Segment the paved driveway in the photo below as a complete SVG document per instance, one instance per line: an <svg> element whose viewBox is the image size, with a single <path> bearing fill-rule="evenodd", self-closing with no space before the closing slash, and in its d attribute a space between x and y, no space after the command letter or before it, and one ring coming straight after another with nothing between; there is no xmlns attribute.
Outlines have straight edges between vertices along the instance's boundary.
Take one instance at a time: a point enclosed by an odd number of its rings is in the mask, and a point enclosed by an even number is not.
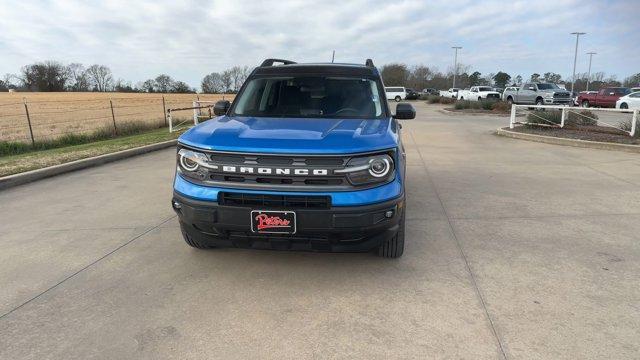
<svg viewBox="0 0 640 360"><path fill-rule="evenodd" d="M404 257L396 261L381 259L369 254L326 254L236 250L195 251L184 244L169 204L173 171L173 150L167 150L57 177L0 192L0 359L261 358L395 358L540 359L637 358L640 350L640 157L635 154L563 147L496 137L490 131L507 122L506 118L444 115L429 106L416 103L418 119L405 122L404 130L408 151L408 242Z"/></svg>

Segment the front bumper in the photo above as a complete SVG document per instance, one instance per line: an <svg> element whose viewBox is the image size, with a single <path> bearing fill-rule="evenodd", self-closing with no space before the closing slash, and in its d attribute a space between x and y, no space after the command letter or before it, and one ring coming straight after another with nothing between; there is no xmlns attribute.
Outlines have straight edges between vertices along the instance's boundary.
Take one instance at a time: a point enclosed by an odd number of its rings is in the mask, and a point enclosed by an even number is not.
<svg viewBox="0 0 640 360"><path fill-rule="evenodd" d="M544 103L547 105L572 105L573 103L573 99L569 98L544 98Z"/></svg>
<svg viewBox="0 0 640 360"><path fill-rule="evenodd" d="M190 236L195 236L213 246L284 250L301 250L343 252L357 252L366 251L376 248L386 240L396 235L404 212L404 196L382 203L359 206L334 206L327 209L314 209L298 208L278 209L262 207L258 209L242 206L224 206L216 202L195 200L174 192L173 203L179 204L179 208L174 207L183 228ZM294 235L278 234L258 234L251 231L250 214L252 210L287 210L296 212L297 230ZM393 211L393 215L389 217L384 216L387 211Z"/></svg>

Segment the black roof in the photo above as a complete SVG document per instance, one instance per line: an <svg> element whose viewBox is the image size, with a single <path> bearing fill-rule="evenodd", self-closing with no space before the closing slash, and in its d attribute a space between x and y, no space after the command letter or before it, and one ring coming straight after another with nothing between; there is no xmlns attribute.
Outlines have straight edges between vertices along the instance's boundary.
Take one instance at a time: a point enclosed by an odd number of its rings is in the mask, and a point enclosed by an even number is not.
<svg viewBox="0 0 640 360"><path fill-rule="evenodd" d="M340 75L363 76L379 76L378 70L374 67L372 62L367 61L367 65L357 64L333 63L311 63L299 64L287 60L267 59L262 64L253 71L253 75L270 75L277 74L281 75L285 74L290 75L302 75L306 74L313 75ZM284 65L273 65L274 62L284 62Z"/></svg>

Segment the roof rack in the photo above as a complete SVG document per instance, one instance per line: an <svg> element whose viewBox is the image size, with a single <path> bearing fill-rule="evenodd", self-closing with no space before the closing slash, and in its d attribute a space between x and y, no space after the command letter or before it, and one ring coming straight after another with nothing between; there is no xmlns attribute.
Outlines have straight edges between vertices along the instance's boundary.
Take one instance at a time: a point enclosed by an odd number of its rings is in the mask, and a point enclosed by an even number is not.
<svg viewBox="0 0 640 360"><path fill-rule="evenodd" d="M261 67L275 66L274 65L274 63L280 63L283 65L296 64L296 62L288 60L280 59L270 58L265 60L264 60L260 66Z"/></svg>
<svg viewBox="0 0 640 360"><path fill-rule="evenodd" d="M372 59L366 59L365 66L370 67L372 67L373 69L374 65Z"/></svg>

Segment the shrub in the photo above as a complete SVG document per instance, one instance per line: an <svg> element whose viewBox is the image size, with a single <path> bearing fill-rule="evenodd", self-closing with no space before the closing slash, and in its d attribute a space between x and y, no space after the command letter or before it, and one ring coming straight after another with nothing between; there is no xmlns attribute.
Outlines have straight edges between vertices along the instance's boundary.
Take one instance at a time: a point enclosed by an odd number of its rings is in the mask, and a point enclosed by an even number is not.
<svg viewBox="0 0 640 360"><path fill-rule="evenodd" d="M527 116L527 122L530 124L542 124L546 125L559 124L561 123L561 111L555 111L557 110L550 111L546 111L536 110L530 112Z"/></svg>
<svg viewBox="0 0 640 360"><path fill-rule="evenodd" d="M442 104L452 104L456 102L457 100L453 98L443 97L439 97L439 102Z"/></svg>
<svg viewBox="0 0 640 360"><path fill-rule="evenodd" d="M509 103L502 101L498 101L493 103L493 108L491 109L495 112L504 113L508 113L511 111L511 107L509 104Z"/></svg>
<svg viewBox="0 0 640 360"><path fill-rule="evenodd" d="M494 106L496 102L494 101L487 100L485 101L480 101L480 104L483 110L493 110Z"/></svg>
<svg viewBox="0 0 640 360"><path fill-rule="evenodd" d="M441 99L443 99L439 96L433 95L426 95L428 103L432 104L437 103L441 103Z"/></svg>
<svg viewBox="0 0 640 360"><path fill-rule="evenodd" d="M627 119L621 122L620 122L618 126L623 130L629 132L631 131L632 127L632 119ZM636 128L636 133L635 131L634 137L639 138L640 136L640 129ZM635 125L638 126L638 124Z"/></svg>
<svg viewBox="0 0 640 360"><path fill-rule="evenodd" d="M457 110L468 109L469 107L469 101L464 100L462 101L458 101L454 104L454 108Z"/></svg>
<svg viewBox="0 0 640 360"><path fill-rule="evenodd" d="M584 110L577 113L571 110L569 110L568 116L565 122L565 125L576 126L596 126L597 124L598 116L593 112L588 110Z"/></svg>

